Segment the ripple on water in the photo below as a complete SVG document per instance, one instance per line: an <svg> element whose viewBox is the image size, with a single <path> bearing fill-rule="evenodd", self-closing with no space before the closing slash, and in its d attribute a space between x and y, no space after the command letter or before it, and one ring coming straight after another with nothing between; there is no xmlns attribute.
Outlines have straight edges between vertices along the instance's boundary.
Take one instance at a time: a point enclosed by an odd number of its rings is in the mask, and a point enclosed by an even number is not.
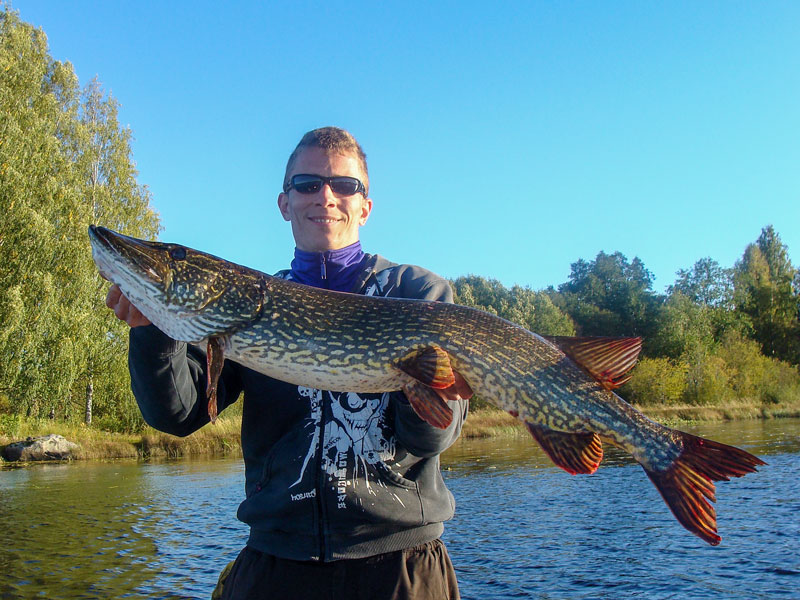
<svg viewBox="0 0 800 600"><path fill-rule="evenodd" d="M764 457L769 464L756 474L719 484L717 508L723 544L713 549L685 531L676 522L641 469L624 454L611 450L595 475L573 477L554 467L529 439L460 442L444 457L445 477L458 503L456 517L446 525L445 536L465 600L493 598L693 598L769 599L798 597L800 528L797 482L800 475L800 420L694 428L692 432L745 447ZM234 519L243 491L243 469L238 459L144 464L132 462L59 465L0 471L0 527L5 548L0 554L0 599L16 600L32 598L99 599L208 598L222 567L236 556L246 539L246 528Z"/></svg>

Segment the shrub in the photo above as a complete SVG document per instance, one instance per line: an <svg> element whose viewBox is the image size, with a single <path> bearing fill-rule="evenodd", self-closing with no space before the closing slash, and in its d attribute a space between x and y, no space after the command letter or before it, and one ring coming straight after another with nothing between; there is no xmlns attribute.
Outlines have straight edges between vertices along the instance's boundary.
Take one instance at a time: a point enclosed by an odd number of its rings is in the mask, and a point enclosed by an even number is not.
<svg viewBox="0 0 800 600"><path fill-rule="evenodd" d="M686 385L686 377L687 367L685 363L664 358L645 358L640 360L633 372L631 381L622 389L624 395L634 402L641 405L664 405L675 404L682 398Z"/></svg>
<svg viewBox="0 0 800 600"><path fill-rule="evenodd" d="M688 365L686 387L684 394L684 400L690 404L707 406L720 404L735 395L729 383L729 378L725 361L718 356L707 353L699 353Z"/></svg>

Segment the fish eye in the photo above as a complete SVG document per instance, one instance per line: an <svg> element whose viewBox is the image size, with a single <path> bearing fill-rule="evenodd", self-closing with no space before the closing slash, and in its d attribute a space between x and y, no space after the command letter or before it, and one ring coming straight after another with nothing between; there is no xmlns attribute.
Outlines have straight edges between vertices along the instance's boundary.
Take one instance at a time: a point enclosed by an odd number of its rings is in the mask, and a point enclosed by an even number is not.
<svg viewBox="0 0 800 600"><path fill-rule="evenodd" d="M169 253L171 258L175 260L182 260L186 258L186 248L178 246L174 248L170 249Z"/></svg>

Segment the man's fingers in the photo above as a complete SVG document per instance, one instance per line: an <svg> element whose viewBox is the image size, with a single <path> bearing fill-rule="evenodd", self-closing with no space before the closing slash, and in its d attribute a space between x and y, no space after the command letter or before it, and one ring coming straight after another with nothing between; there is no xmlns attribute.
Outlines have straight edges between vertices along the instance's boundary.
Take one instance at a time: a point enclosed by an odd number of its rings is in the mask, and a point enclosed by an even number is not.
<svg viewBox="0 0 800 600"><path fill-rule="evenodd" d="M122 293L118 285L112 285L107 294L106 301L106 305L113 310L117 318L125 322L132 327L145 326L152 323L134 306L130 302Z"/></svg>
<svg viewBox="0 0 800 600"><path fill-rule="evenodd" d="M122 293L118 285L114 284L109 289L107 294L105 304L106 302L107 307L113 310L118 303Z"/></svg>

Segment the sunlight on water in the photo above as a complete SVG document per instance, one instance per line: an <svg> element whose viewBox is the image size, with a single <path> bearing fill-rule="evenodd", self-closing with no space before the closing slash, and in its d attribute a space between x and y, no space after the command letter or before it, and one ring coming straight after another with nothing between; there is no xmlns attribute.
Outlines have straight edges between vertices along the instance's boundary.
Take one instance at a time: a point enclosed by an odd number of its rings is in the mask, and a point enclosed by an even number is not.
<svg viewBox="0 0 800 600"><path fill-rule="evenodd" d="M442 458L445 477L458 502L456 519L447 524L445 536L465 599L502 598L796 598L800 581L800 504L797 481L800 476L800 419L702 425L686 430L748 449L770 463L758 473L716 486L721 546L711 548L678 525L640 467L620 452L610 449L601 468L592 476L571 476L553 466L530 439L460 441ZM208 598L221 568L236 555L246 541L247 529L234 518L243 494L243 469L240 461L227 459L157 463L117 462L46 465L0 471L0 599Z"/></svg>

